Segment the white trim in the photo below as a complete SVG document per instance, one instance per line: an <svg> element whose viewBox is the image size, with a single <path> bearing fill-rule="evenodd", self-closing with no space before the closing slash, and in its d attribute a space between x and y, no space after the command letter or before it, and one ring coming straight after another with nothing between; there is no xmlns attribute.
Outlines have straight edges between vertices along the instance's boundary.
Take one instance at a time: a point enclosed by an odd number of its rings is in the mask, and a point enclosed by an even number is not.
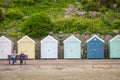
<svg viewBox="0 0 120 80"><path fill-rule="evenodd" d="M88 39L86 43L87 43L91 40L96 37L97 38L101 41L104 42L104 40L103 40L99 37L96 35L94 35L94 36L89 39Z"/></svg>
<svg viewBox="0 0 120 80"><path fill-rule="evenodd" d="M64 43L70 39L70 38L74 38L75 39L81 43L81 41L73 35L70 36L62 42Z"/></svg>
<svg viewBox="0 0 120 80"><path fill-rule="evenodd" d="M31 37L25 36L24 37L17 41L17 43L21 42L22 40L26 38L30 40L34 43L36 42L30 38Z"/></svg>
<svg viewBox="0 0 120 80"><path fill-rule="evenodd" d="M120 37L120 35L118 35L116 36L109 41L110 42L114 40L115 38Z"/></svg>
<svg viewBox="0 0 120 80"><path fill-rule="evenodd" d="M12 41L6 37L5 36L1 36L0 39L4 38L8 41L12 43Z"/></svg>
<svg viewBox="0 0 120 80"><path fill-rule="evenodd" d="M54 38L52 36L48 35L48 36L41 40L40 43L41 43L50 38L54 40L54 41L58 43L58 41Z"/></svg>

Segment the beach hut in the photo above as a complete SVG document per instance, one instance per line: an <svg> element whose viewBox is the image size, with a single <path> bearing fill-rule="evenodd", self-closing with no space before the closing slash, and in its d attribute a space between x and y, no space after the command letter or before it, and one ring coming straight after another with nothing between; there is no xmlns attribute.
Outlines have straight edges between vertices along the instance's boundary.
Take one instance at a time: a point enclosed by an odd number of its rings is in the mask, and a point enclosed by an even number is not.
<svg viewBox="0 0 120 80"><path fill-rule="evenodd" d="M17 40L18 46L18 53L19 55L22 51L23 52L27 55L28 55L28 58L31 59L35 59L35 41L29 37L27 36L25 36L22 38L18 41Z"/></svg>
<svg viewBox="0 0 120 80"><path fill-rule="evenodd" d="M41 59L58 59L58 41L54 38L52 36L48 35L47 37L40 41L41 45Z"/></svg>
<svg viewBox="0 0 120 80"><path fill-rule="evenodd" d="M7 38L8 37L2 36L0 38L0 59L8 59L8 55L11 55L12 51L12 45L13 47L12 42L12 41Z"/></svg>
<svg viewBox="0 0 120 80"><path fill-rule="evenodd" d="M87 39L86 45L87 43L87 57L88 59L91 58L95 59L104 58L104 41L96 35L95 35L92 37L88 40Z"/></svg>
<svg viewBox="0 0 120 80"><path fill-rule="evenodd" d="M74 36L73 35L69 37L65 40L64 40L63 44L64 42L64 59L80 59L81 57L81 41Z"/></svg>
<svg viewBox="0 0 120 80"><path fill-rule="evenodd" d="M109 50L110 58L120 58L120 35L118 35L116 36L109 41Z"/></svg>

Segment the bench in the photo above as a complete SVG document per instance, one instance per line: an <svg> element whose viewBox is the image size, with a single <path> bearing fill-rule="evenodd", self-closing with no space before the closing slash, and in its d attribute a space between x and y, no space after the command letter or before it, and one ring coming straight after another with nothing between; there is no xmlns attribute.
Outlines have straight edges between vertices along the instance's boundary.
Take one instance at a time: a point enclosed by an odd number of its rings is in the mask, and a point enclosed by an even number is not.
<svg viewBox="0 0 120 80"><path fill-rule="evenodd" d="M12 61L11 55L8 55L9 65L11 64L11 59ZM25 65L26 63L27 58L28 60L28 55L25 55L24 60ZM20 55L16 55L16 60L20 60Z"/></svg>

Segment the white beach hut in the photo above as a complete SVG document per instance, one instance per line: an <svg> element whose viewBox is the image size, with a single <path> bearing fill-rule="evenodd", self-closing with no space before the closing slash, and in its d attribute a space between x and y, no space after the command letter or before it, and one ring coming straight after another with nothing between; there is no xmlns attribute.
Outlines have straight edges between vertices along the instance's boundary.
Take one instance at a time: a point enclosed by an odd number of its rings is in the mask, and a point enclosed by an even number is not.
<svg viewBox="0 0 120 80"><path fill-rule="evenodd" d="M11 55L12 51L12 41L7 38L8 37L2 36L0 38L0 59L8 59L8 55Z"/></svg>
<svg viewBox="0 0 120 80"><path fill-rule="evenodd" d="M54 38L52 36L48 35L47 37L40 41L41 45L41 59L57 59L58 57L58 41Z"/></svg>

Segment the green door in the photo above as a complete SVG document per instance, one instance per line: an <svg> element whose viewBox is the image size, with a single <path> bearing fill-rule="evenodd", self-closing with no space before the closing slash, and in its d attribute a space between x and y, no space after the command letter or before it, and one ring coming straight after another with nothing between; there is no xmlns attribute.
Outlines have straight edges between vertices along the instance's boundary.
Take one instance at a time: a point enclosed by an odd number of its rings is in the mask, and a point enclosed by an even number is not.
<svg viewBox="0 0 120 80"><path fill-rule="evenodd" d="M112 42L110 48L110 58L120 58L120 42L116 41L117 42Z"/></svg>

